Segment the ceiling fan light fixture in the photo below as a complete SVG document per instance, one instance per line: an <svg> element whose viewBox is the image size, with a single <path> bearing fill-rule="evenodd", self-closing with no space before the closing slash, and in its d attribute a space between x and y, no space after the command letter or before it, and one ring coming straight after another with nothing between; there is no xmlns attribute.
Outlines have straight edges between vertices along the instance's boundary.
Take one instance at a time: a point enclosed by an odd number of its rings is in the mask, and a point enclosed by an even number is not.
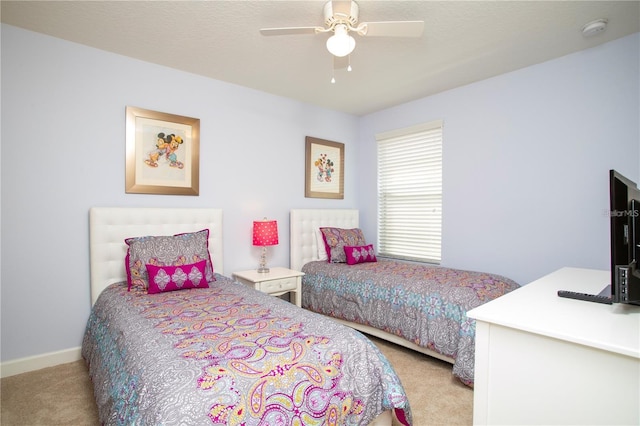
<svg viewBox="0 0 640 426"><path fill-rule="evenodd" d="M327 40L326 45L329 52L335 56L342 57L349 55L355 49L355 39L348 34L348 30L346 24L337 24L334 30L334 34Z"/></svg>

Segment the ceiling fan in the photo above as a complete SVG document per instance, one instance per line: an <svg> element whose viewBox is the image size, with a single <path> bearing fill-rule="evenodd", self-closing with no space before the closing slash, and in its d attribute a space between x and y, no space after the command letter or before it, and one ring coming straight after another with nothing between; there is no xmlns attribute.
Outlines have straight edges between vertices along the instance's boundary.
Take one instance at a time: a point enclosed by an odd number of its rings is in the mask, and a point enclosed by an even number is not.
<svg viewBox="0 0 640 426"><path fill-rule="evenodd" d="M349 34L352 33L365 37L420 37L424 29L424 21L398 21L358 22L359 7L355 1L332 0L327 2L324 6L325 27L300 27L266 28L260 30L261 34L266 36L283 35L334 33L326 42L328 51L339 58L349 55L355 48L355 39Z"/></svg>

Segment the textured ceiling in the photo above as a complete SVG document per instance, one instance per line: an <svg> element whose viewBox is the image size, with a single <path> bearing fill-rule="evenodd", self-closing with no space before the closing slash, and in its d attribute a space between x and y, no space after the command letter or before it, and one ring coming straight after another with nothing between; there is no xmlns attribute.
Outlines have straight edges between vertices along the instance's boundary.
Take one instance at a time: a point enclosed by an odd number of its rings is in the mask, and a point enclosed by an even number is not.
<svg viewBox="0 0 640 426"><path fill-rule="evenodd" d="M104 50L356 115L361 115L559 57L640 31L640 2L634 1L359 1L361 22L392 20L425 20L425 33L419 39L356 37L357 45L350 58L353 71L348 73L344 68L335 71L336 84L329 83L333 73L333 59L324 46L328 34L263 37L259 32L261 28L291 26L323 26L323 1L1 1L1 22ZM586 23L599 18L609 19L607 30L591 38L584 38L580 30Z"/></svg>

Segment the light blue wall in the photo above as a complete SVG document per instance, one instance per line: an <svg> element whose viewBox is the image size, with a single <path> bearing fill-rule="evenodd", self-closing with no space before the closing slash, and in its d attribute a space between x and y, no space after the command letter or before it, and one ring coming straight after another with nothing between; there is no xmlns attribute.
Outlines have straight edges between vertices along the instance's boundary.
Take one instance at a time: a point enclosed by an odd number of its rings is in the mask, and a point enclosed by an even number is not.
<svg viewBox="0 0 640 426"><path fill-rule="evenodd" d="M2 89L1 224L1 362L79 346L89 310L88 209L92 206L157 206L220 207L224 209L225 273L255 267L260 253L250 245L251 220L266 216L279 220L281 244L270 250L269 264L288 265L288 213L290 208L361 208L361 223L369 239L375 239L375 133L438 118L445 119L445 190L443 258L446 265L502 272L524 283L565 264L606 268L606 172L611 166L637 181L640 161L638 119L639 36L635 35L601 47L359 118L70 43L2 24ZM124 194L124 121L126 105L201 118L200 197ZM304 137L308 135L345 143L345 200L304 199Z"/></svg>
<svg viewBox="0 0 640 426"><path fill-rule="evenodd" d="M251 245L251 221L267 216L279 221L280 244L269 249L268 264L289 265L289 212L290 208L356 208L357 117L341 113L101 51L3 24L1 33L2 85L2 183L1 360L5 361L79 346L90 309L88 249L88 211L91 206L212 207L224 208L225 273L257 267L261 251ZM200 118L200 195L196 197L125 194L125 109L126 105ZM345 200L308 199L304 197L305 135L345 143Z"/></svg>
<svg viewBox="0 0 640 426"><path fill-rule="evenodd" d="M359 165L361 224L367 236L376 241L376 150L374 137L376 133L438 119L444 119L443 172L443 225L442 264L446 266L502 273L524 284L563 266L609 269L608 172L612 167L635 181L640 181L640 34L635 34L614 42L369 115L359 123L361 154Z"/></svg>

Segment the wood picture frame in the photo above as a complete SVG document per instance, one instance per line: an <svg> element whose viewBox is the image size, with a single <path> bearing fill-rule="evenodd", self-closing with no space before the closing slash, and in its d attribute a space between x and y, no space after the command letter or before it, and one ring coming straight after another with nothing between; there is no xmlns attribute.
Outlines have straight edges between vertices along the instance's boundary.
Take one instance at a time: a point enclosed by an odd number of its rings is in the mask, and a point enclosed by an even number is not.
<svg viewBox="0 0 640 426"><path fill-rule="evenodd" d="M200 119L126 106L126 156L125 193L173 195L199 195L199 143Z"/></svg>
<svg viewBox="0 0 640 426"><path fill-rule="evenodd" d="M307 136L305 139L306 143L305 156L306 160L305 189L305 197L312 198L344 199L344 144L337 142L325 140Z"/></svg>

